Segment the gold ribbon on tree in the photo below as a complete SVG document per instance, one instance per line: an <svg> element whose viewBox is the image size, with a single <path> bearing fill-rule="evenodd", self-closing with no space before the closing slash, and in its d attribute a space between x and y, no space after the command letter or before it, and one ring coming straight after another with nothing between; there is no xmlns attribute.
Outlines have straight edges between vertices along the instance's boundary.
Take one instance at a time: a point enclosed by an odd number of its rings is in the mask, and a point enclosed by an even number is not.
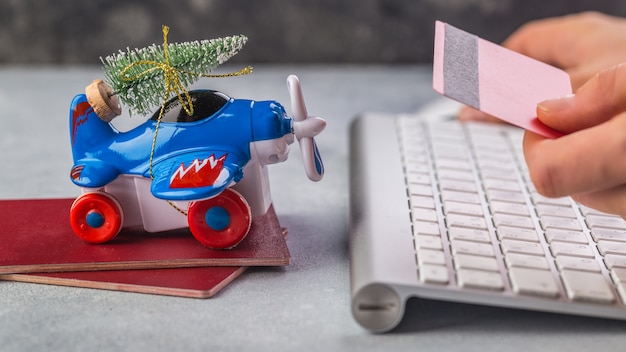
<svg viewBox="0 0 626 352"><path fill-rule="evenodd" d="M163 36L163 49L165 62L161 62L152 60L141 60L130 64L121 71L120 76L122 80L131 82L137 80L146 75L156 70L162 70L164 75L165 92L164 99L161 109L161 115L166 102L171 93L175 92L187 115L193 115L193 106L191 98L186 88L180 81L179 74L186 74L195 75L199 77L220 78L238 76L244 75L252 73L253 69L250 65L236 72L224 74L202 74L180 70L172 66L170 62L167 38L169 31L169 27L165 25L162 26ZM152 66L133 76L127 76L127 72L137 66L143 65Z"/></svg>

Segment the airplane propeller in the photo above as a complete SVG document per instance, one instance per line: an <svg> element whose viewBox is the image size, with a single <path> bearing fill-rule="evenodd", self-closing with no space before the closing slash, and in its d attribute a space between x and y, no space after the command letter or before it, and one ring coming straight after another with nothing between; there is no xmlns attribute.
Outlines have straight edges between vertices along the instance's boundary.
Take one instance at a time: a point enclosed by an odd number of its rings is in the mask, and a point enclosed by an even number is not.
<svg viewBox="0 0 626 352"><path fill-rule="evenodd" d="M308 115L298 77L294 75L290 75L287 79L287 84L291 100L291 104L293 123L293 131L299 143L306 174L313 181L318 181L322 179L324 172L324 166L317 146L313 137L322 132L326 126L326 121L322 118Z"/></svg>

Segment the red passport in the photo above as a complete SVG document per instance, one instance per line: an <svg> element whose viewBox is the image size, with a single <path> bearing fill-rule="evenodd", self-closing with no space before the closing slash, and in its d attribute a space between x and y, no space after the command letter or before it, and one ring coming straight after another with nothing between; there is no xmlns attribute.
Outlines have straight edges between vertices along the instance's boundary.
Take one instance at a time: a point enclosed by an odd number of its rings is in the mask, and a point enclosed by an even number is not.
<svg viewBox="0 0 626 352"><path fill-rule="evenodd" d="M0 274L135 269L173 268L219 266L282 266L290 264L290 257L283 233L272 206L265 215L254 218L248 235L236 248L229 250L216 250L210 249L197 242L187 229L151 234L139 229L123 229L118 236L111 241L104 244L91 244L84 242L73 233L69 223L69 209L73 199L35 199L31 200L0 200Z"/></svg>
<svg viewBox="0 0 626 352"><path fill-rule="evenodd" d="M0 280L6 280L77 287L101 289L130 292L164 295L198 298L209 298L213 296L244 272L247 267L196 267L192 268L181 268L137 270L92 271L30 274L8 274L0 275Z"/></svg>

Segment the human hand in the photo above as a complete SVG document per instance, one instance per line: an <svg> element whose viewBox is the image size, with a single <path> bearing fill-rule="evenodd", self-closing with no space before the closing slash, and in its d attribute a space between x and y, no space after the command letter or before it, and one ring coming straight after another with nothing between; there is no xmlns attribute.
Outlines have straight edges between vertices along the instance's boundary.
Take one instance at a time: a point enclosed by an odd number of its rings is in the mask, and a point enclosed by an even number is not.
<svg viewBox="0 0 626 352"><path fill-rule="evenodd" d="M622 62L626 61L626 19L607 15L595 12L585 12L583 13L538 20L530 22L521 27L503 42L503 46L520 53L563 69L570 75L573 91L575 91L594 75L600 71ZM464 107L459 114L459 119L467 121L493 121L497 119L469 107Z"/></svg>
<svg viewBox="0 0 626 352"><path fill-rule="evenodd" d="M626 62L603 71L593 77L573 95L540 103L537 108L538 118L548 126L568 134L557 139L547 139L531 132L525 132L523 145L525 158L529 168L531 180L540 194L550 197L571 196L580 203L605 212L616 214L626 218Z"/></svg>

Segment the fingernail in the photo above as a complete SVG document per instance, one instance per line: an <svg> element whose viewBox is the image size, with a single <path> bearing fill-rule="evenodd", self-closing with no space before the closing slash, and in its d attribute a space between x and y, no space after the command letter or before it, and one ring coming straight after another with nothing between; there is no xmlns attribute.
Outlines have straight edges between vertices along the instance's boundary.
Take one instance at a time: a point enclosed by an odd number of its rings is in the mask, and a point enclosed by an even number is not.
<svg viewBox="0 0 626 352"><path fill-rule="evenodd" d="M558 113L566 110L570 108L573 104L574 99L575 95L571 94L559 98L546 100L541 102L537 105L537 109L545 113Z"/></svg>
<svg viewBox="0 0 626 352"><path fill-rule="evenodd" d="M464 121L486 121L486 117L484 113L478 110L471 108L464 107L466 108L462 108L459 112L458 119Z"/></svg>

